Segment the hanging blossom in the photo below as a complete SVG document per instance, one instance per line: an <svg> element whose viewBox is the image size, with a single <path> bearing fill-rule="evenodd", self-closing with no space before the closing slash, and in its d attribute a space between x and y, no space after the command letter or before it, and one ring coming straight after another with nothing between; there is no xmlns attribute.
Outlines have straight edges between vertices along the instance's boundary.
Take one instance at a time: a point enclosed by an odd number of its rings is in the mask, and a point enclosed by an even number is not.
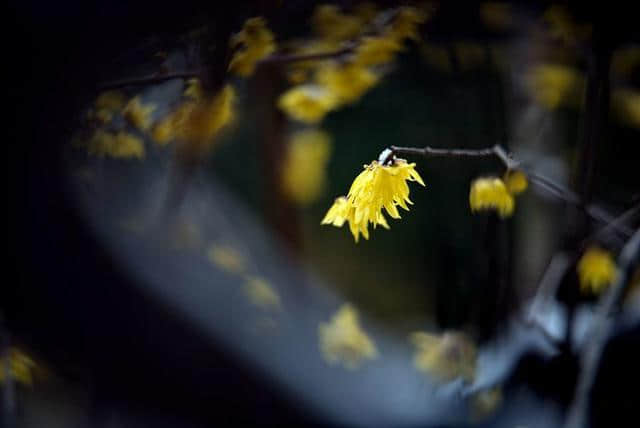
<svg viewBox="0 0 640 428"><path fill-rule="evenodd" d="M612 255L609 251L594 246L587 249L578 263L577 268L580 286L582 292L587 293L599 294L611 284L615 280L616 274L616 265Z"/></svg>
<svg viewBox="0 0 640 428"><path fill-rule="evenodd" d="M496 210L500 217L504 218L512 215L515 209L515 196L520 194L526 190L528 186L528 182L525 174L521 170L513 169L506 172L502 178L492 177L485 177L476 179L472 182L469 197L469 201L472 212Z"/></svg>
<svg viewBox="0 0 640 428"><path fill-rule="evenodd" d="M337 198L320 224L331 224L339 228L347 221L356 242L358 242L360 233L368 240L368 225L372 224L374 228L378 225L389 229L387 221L383 213L383 208L391 218L399 219L400 215L397 206L409 211L408 204L413 204L409 198L409 187L406 181L415 181L425 187L423 180L415 169L415 163L408 163L404 160L393 157L389 164L381 160L389 156L385 149L379 161L374 161L370 164L364 166L364 170L355 179L346 197Z"/></svg>

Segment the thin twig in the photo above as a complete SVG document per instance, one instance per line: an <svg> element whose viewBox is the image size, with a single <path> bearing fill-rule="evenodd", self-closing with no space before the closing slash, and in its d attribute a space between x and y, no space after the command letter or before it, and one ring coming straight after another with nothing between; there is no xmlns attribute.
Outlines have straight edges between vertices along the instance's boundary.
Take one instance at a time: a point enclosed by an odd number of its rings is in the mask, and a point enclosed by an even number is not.
<svg viewBox="0 0 640 428"><path fill-rule="evenodd" d="M350 46L334 51L320 53L306 54L273 54L259 61L259 64L287 64L297 62L337 58L353 52L355 46Z"/></svg>
<svg viewBox="0 0 640 428"><path fill-rule="evenodd" d="M582 351L581 360L581 368L574 400L569 409L565 428L585 428L588 417L589 399L595 382L604 349L610 336L614 321L612 316L619 308L621 299L630 282L630 277L634 268L638 264L640 256L640 228L634 234L621 251L618 261L618 274L614 283L603 297L595 315L594 326L590 341Z"/></svg>
<svg viewBox="0 0 640 428"><path fill-rule="evenodd" d="M191 70L152 75L118 80L104 83L98 86L99 90L109 90L122 88L132 86L142 86L155 84L174 79L185 79L197 77L202 75L205 69L200 69L198 70Z"/></svg>
<svg viewBox="0 0 640 428"><path fill-rule="evenodd" d="M394 146L390 146L391 155L401 154L416 155L427 157L496 157L509 169L513 169L519 167L519 162L515 160L499 145L492 146L494 147L479 149L448 149L434 148L427 146L423 148L402 147Z"/></svg>

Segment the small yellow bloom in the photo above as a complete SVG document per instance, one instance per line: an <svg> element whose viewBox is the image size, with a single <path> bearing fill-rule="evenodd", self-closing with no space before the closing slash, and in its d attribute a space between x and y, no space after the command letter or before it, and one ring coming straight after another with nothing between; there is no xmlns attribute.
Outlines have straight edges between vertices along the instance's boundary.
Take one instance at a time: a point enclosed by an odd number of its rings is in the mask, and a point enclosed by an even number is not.
<svg viewBox="0 0 640 428"><path fill-rule="evenodd" d="M359 240L360 233L364 236L365 239L369 239L368 224L364 222L356 223L354 218L355 212L355 207L350 203L346 197L342 196L335 199L334 203L330 208L321 222L322 225L330 224L337 227L341 227L348 221L350 230L354 237L356 244ZM388 230L390 228L381 212L377 224L379 224Z"/></svg>
<svg viewBox="0 0 640 428"><path fill-rule="evenodd" d="M247 20L244 25L242 31L232 36L230 43L232 47L242 44L242 48L235 53L229 65L229 70L238 75L244 77L250 76L253 72L257 63L272 53L276 50L276 46L273 33L267 28L265 19L261 17L255 17Z"/></svg>
<svg viewBox="0 0 640 428"><path fill-rule="evenodd" d="M502 389L499 385L495 387L486 389L478 392L473 395L471 403L471 412L474 421L479 422L490 416L499 408L503 401Z"/></svg>
<svg viewBox="0 0 640 428"><path fill-rule="evenodd" d="M411 7L400 7L395 16L387 33L388 36L397 40L402 41L406 39L410 39L416 41L420 41L419 31L418 27L428 19L428 12Z"/></svg>
<svg viewBox="0 0 640 428"><path fill-rule="evenodd" d="M151 126L151 116L156 107L155 105L151 104L145 105L140 102L140 97L136 96L128 102L123 111L123 115L127 121L138 129L145 131Z"/></svg>
<svg viewBox="0 0 640 428"><path fill-rule="evenodd" d="M616 274L616 265L611 253L598 247L591 247L585 251L578 263L577 268L581 290L585 293L599 294L604 290L615 280Z"/></svg>
<svg viewBox="0 0 640 428"><path fill-rule="evenodd" d="M119 91L112 90L110 91L106 91L100 94L97 98L94 103L94 107L98 110L103 109L111 111L118 111L124 108L126 101L126 97L123 93Z"/></svg>
<svg viewBox="0 0 640 428"><path fill-rule="evenodd" d="M2 384L9 376L16 381L24 385L31 386L33 382L33 371L37 364L26 354L18 348L12 347L7 350L5 355L0 360L0 384Z"/></svg>
<svg viewBox="0 0 640 428"><path fill-rule="evenodd" d="M505 184L501 179L493 177L475 179L472 183L469 197L470 205L472 212L491 210L496 210L501 217L507 217L513 214L515 203L514 197L509 193Z"/></svg>
<svg viewBox="0 0 640 428"><path fill-rule="evenodd" d="M247 278L245 286L245 292L250 301L257 306L266 309L279 309L281 304L280 297L278 294L264 278L251 276Z"/></svg>
<svg viewBox="0 0 640 428"><path fill-rule="evenodd" d="M93 155L101 157L107 156L115 158L135 158L142 159L145 154L144 142L138 137L122 131L116 134L111 133L103 130L97 130L88 142L87 147L89 155Z"/></svg>
<svg viewBox="0 0 640 428"><path fill-rule="evenodd" d="M336 65L335 64L323 67L318 70L316 78L317 82L324 87L334 95L339 103L351 103L356 101L367 91L378 82L378 78L376 74L366 68L356 64Z"/></svg>
<svg viewBox="0 0 640 428"><path fill-rule="evenodd" d="M278 104L279 108L293 118L300 121L312 124L318 123L330 111L338 105L338 101L335 95L322 86L306 84L293 87L279 97Z"/></svg>
<svg viewBox="0 0 640 428"><path fill-rule="evenodd" d="M434 376L441 381L450 381L460 377L470 383L475 378L476 358L476 348L472 341L464 334L455 332L447 332L440 336L435 335L424 332L415 332L410 335L410 340L416 348L414 359L414 365L417 370Z"/></svg>
<svg viewBox="0 0 640 428"><path fill-rule="evenodd" d="M297 132L292 135L289 142L287 152L282 170L282 184L284 192L293 200L300 204L304 205L314 202L323 192L327 179L326 168L331 148L330 136L326 132L312 129Z"/></svg>
<svg viewBox="0 0 640 428"><path fill-rule="evenodd" d="M561 65L543 64L533 68L527 77L527 83L530 94L533 99L545 107L552 110L564 105L579 105L582 99L585 82L583 75L577 71L569 67Z"/></svg>
<svg viewBox="0 0 640 428"><path fill-rule="evenodd" d="M353 62L361 66L370 66L388 63L392 61L397 53L403 49L402 44L394 38L381 36L382 37L366 37L362 39L355 52Z"/></svg>
<svg viewBox="0 0 640 428"><path fill-rule="evenodd" d="M183 96L190 98L196 101L202 100L203 96L203 91L201 83L198 78L194 78L187 80L185 89L183 93Z"/></svg>
<svg viewBox="0 0 640 428"><path fill-rule="evenodd" d="M345 41L356 37L361 31L363 27L363 21L357 16L342 13L338 7L334 5L328 5L326 4L317 6L311 19L312 29L322 38L331 41Z"/></svg>
<svg viewBox="0 0 640 428"><path fill-rule="evenodd" d="M244 272L246 265L246 261L238 251L232 247L226 245L214 244L208 249L208 257L210 261L228 273L237 274Z"/></svg>
<svg viewBox="0 0 640 428"><path fill-rule="evenodd" d="M378 354L375 344L362 329L359 324L357 312L354 307L349 304L344 304L334 315L328 323L320 323L318 331L319 331L320 348L325 359L328 363L333 364L341 362L349 369L357 369L364 359L375 359Z"/></svg>
<svg viewBox="0 0 640 428"><path fill-rule="evenodd" d="M508 170L504 175L503 180L508 192L513 195L518 195L526 190L528 186L528 181L526 176L523 171L519 170Z"/></svg>
<svg viewBox="0 0 640 428"><path fill-rule="evenodd" d="M376 161L364 166L364 171L356 177L348 193L349 202L355 207L354 219L356 224L365 223L382 224L382 209L383 207L392 218L400 218L397 206L409 211L408 204L412 204L409 198L409 189L407 181L415 181L424 186L423 180L415 169L415 163L408 164L404 159L395 159L391 165L382 165Z"/></svg>

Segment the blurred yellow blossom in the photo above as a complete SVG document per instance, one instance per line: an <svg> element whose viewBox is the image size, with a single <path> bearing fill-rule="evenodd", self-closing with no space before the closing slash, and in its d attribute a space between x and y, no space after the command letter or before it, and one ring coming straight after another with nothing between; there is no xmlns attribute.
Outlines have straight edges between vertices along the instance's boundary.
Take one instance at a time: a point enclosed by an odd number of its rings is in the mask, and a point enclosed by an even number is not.
<svg viewBox="0 0 640 428"><path fill-rule="evenodd" d="M230 43L232 47L242 46L234 55L229 65L229 70L239 76L246 77L252 74L258 62L274 52L276 50L276 46L273 33L267 28L265 19L261 17L255 17L249 19L245 22L242 30L238 33L232 36Z"/></svg>
<svg viewBox="0 0 640 428"><path fill-rule="evenodd" d="M323 119L326 114L338 105L336 96L331 92L322 86L309 84L294 86L279 97L278 104L279 108L293 118L300 121L312 124L316 123Z"/></svg>
<svg viewBox="0 0 640 428"><path fill-rule="evenodd" d="M290 138L282 171L282 184L284 192L293 200L300 204L308 204L314 202L323 193L327 179L326 168L331 148L331 138L326 132L314 129L295 132Z"/></svg>
<svg viewBox="0 0 640 428"><path fill-rule="evenodd" d="M415 332L410 335L410 340L416 348L414 359L414 365L417 370L431 375L442 381L450 381L460 377L470 383L475 378L476 358L476 349L474 344L465 334L454 332L447 332L441 335L435 335L424 332Z"/></svg>
<svg viewBox="0 0 640 428"><path fill-rule="evenodd" d="M360 233L367 239L369 238L368 225L366 222L356 223L354 217L355 213L355 209L345 196L341 196L336 198L333 204L330 208L321 222L322 225L330 224L337 227L342 227L345 222L349 222L349 228L354 237L356 244L359 240ZM389 230L388 224L382 214L380 214L377 225L378 224Z"/></svg>
<svg viewBox="0 0 640 428"><path fill-rule="evenodd" d="M33 385L33 372L36 367L36 363L25 353L21 350L15 347L6 348L4 355L0 359L0 385L8 378L7 374L18 383L29 386Z"/></svg>
<svg viewBox="0 0 640 428"><path fill-rule="evenodd" d="M501 179L494 177L489 177L485 178L479 178L473 181L471 185L469 200L472 212L480 211L493 210L497 211L501 218L508 217L513 214L515 203L514 197L509 192L505 184Z"/></svg>
<svg viewBox="0 0 640 428"><path fill-rule="evenodd" d="M98 129L92 136L87 143L87 150L89 154L101 157L107 156L115 158L135 158L142 159L145 155L144 142L138 137L120 130L117 134Z"/></svg>
<svg viewBox="0 0 640 428"><path fill-rule="evenodd" d="M198 78L191 78L186 81L186 87L183 93L183 96L190 98L197 101L203 99L203 91L201 83Z"/></svg>
<svg viewBox="0 0 640 428"><path fill-rule="evenodd" d="M331 41L345 41L356 37L361 31L363 27L363 20L357 16L344 13L340 11L339 6L324 4L316 7L311 19L311 23L313 31L322 38Z"/></svg>
<svg viewBox="0 0 640 428"><path fill-rule="evenodd" d="M471 400L471 413L474 421L479 422L490 416L499 408L503 401L502 387L496 386L475 393Z"/></svg>
<svg viewBox="0 0 640 428"><path fill-rule="evenodd" d="M399 41L410 39L416 41L420 41L419 26L427 20L429 16L427 11L412 7L405 6L398 9L389 29L387 30L386 35Z"/></svg>
<svg viewBox="0 0 640 428"><path fill-rule="evenodd" d="M122 113L126 120L132 125L138 129L145 131L151 126L151 116L156 107L155 105L151 104L145 105L140 101L140 97L136 96L129 101L125 106Z"/></svg>
<svg viewBox="0 0 640 428"><path fill-rule="evenodd" d="M640 128L640 92L629 88L624 89L617 89L612 93L611 98L612 109L617 115L623 123L631 127Z"/></svg>
<svg viewBox="0 0 640 428"><path fill-rule="evenodd" d="M402 50L402 44L396 39L388 37L366 37L362 39L355 51L353 62L358 65L363 66L370 66L388 63L394 59L396 53Z"/></svg>
<svg viewBox="0 0 640 428"><path fill-rule="evenodd" d="M295 41L291 43L292 53L296 55L305 56L321 54L338 51L340 48L340 44L335 42L325 40L311 39L313 40ZM287 68L287 77L289 81L294 84L301 84L309 78L311 71L323 66L329 60L322 60L314 59L312 60L302 60L291 63Z"/></svg>
<svg viewBox="0 0 640 428"><path fill-rule="evenodd" d="M611 253L596 246L592 246L585 251L577 265L577 269L581 291L585 293L599 294L604 290L615 280L616 274L616 264Z"/></svg>
<svg viewBox="0 0 640 428"><path fill-rule="evenodd" d="M533 68L527 77L527 84L531 95L537 102L550 109L555 109L562 105L578 105L582 102L583 89L585 84L583 75L578 71L566 66L549 64L543 64Z"/></svg>
<svg viewBox="0 0 640 428"><path fill-rule="evenodd" d="M507 190L511 195L518 195L526 190L528 186L528 181L526 176L524 172L520 170L515 169L511 169L506 171L503 177L503 180Z"/></svg>
<svg viewBox="0 0 640 428"><path fill-rule="evenodd" d="M124 108L126 101L126 96L122 92L114 90L110 90L102 93L98 96L94 103L94 107L97 109L104 109L112 111L118 111Z"/></svg>
<svg viewBox="0 0 640 428"><path fill-rule="evenodd" d="M394 159L390 165L383 165L376 161L364 166L364 171L357 176L352 184L347 197L355 209L353 220L356 225L371 223L375 225L380 224L384 226L385 222L382 212L383 207L392 218L400 218L397 206L409 211L408 204L412 204L409 198L409 187L406 181L414 181L424 186L423 180L415 169L415 163L408 163L402 159Z"/></svg>
<svg viewBox="0 0 640 428"><path fill-rule="evenodd" d="M357 100L368 90L378 82L378 78L376 74L364 67L354 64L347 64L343 65L331 65L323 67L319 69L316 77L317 82L323 86L335 96L338 103L351 103Z"/></svg>
<svg viewBox="0 0 640 428"><path fill-rule="evenodd" d="M373 359L377 357L378 353L374 343L362 329L359 324L358 315L356 309L349 304L343 304L328 323L320 323L318 331L319 331L320 348L325 359L328 363L333 364L341 362L349 369L357 369L365 359Z"/></svg>
<svg viewBox="0 0 640 428"><path fill-rule="evenodd" d="M209 249L207 254L210 261L220 268L229 273L237 274L245 272L246 262L243 256L234 248L230 246L221 244L212 244Z"/></svg>
<svg viewBox="0 0 640 428"><path fill-rule="evenodd" d="M281 302L280 297L267 280L261 277L250 276L246 279L245 288L245 292L250 301L255 305L264 309L276 309L280 308Z"/></svg>

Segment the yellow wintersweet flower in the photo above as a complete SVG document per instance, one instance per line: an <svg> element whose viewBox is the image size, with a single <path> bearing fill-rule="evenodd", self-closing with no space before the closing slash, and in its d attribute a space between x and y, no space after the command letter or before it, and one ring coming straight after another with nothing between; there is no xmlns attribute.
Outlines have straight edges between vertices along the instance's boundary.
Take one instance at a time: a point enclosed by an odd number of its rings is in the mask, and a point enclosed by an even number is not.
<svg viewBox="0 0 640 428"><path fill-rule="evenodd" d="M125 119L139 130L146 131L151 125L151 116L156 107L155 105L151 104L146 105L141 103L139 96L136 96L127 103L122 112Z"/></svg>
<svg viewBox="0 0 640 428"><path fill-rule="evenodd" d="M203 91L201 83L198 78L192 78L187 80L185 89L183 93L183 96L190 98L196 101L203 99Z"/></svg>
<svg viewBox="0 0 640 428"><path fill-rule="evenodd" d="M320 348L326 361L331 364L342 362L346 368L353 370L358 368L364 359L375 359L378 354L375 344L362 329L359 324L358 315L354 307L349 304L343 304L328 323L320 323L318 331L319 331Z"/></svg>
<svg viewBox="0 0 640 428"><path fill-rule="evenodd" d="M508 170L504 175L503 180L508 192L513 195L518 195L526 190L528 186L528 181L526 176L523 171L519 170Z"/></svg>
<svg viewBox="0 0 640 428"><path fill-rule="evenodd" d="M279 108L293 118L300 121L312 124L316 123L323 119L326 114L338 105L338 101L335 95L324 87L317 85L306 84L293 87L279 97L278 104Z"/></svg>
<svg viewBox="0 0 640 428"><path fill-rule="evenodd" d="M342 227L345 222L349 222L349 228L354 237L355 242L358 243L360 234L361 234L367 239L369 238L368 225L366 222L356 223L354 217L355 209L345 196L341 196L335 199L334 203L330 208L321 222L322 225L330 224L337 227ZM381 212L376 223L389 230L389 226Z"/></svg>
<svg viewBox="0 0 640 428"><path fill-rule="evenodd" d="M355 208L354 221L356 225L370 223L383 225L384 219L382 212L383 207L392 218L400 218L397 205L408 211L407 203L412 204L409 198L409 187L406 181L415 181L425 187L423 180L415 169L415 163L408 163L402 159L394 159L390 165L383 165L376 161L364 166L364 171L358 175L352 184L347 197L349 201Z"/></svg>
<svg viewBox="0 0 640 428"><path fill-rule="evenodd" d="M471 411L472 417L475 422L480 422L493 414L499 408L503 401L502 387L496 386L478 392L473 395L471 402Z"/></svg>
<svg viewBox="0 0 640 428"><path fill-rule="evenodd" d="M245 286L245 292L250 301L257 306L267 309L276 309L280 308L281 303L279 294L271 287L268 281L263 278L251 276L247 278Z"/></svg>
<svg viewBox="0 0 640 428"><path fill-rule="evenodd" d="M501 179L494 177L480 178L473 181L471 187L469 198L470 205L472 212L491 210L496 210L501 217L507 217L513 214L515 203L514 197L509 192L505 184Z"/></svg>
<svg viewBox="0 0 640 428"><path fill-rule="evenodd" d="M272 53L276 50L276 46L273 33L267 28L265 19L261 17L255 17L247 20L240 32L232 36L230 43L233 48L242 44L242 48L235 53L229 64L229 70L238 75L244 77L250 76L253 72L257 63Z"/></svg>
<svg viewBox="0 0 640 428"><path fill-rule="evenodd" d="M399 41L410 39L416 41L420 40L418 29L419 25L425 22L428 18L428 14L424 11L411 7L400 7L397 11L396 15L393 20L390 27L387 31L388 36Z"/></svg>
<svg viewBox="0 0 640 428"><path fill-rule="evenodd" d="M102 130L97 130L88 142L87 147L89 155L93 155L101 157L107 156L115 158L135 158L142 159L145 154L144 142L136 136L122 131L115 134Z"/></svg>
<svg viewBox="0 0 640 428"><path fill-rule="evenodd" d="M576 105L581 103L582 96L585 83L583 75L577 71L569 67L561 65L543 64L533 68L527 77L527 84L531 95L537 102L550 109L555 109L562 105Z"/></svg>
<svg viewBox="0 0 640 428"><path fill-rule="evenodd" d="M293 200L304 205L314 202L321 195L327 180L326 168L331 148L330 136L325 132L318 130L313 129L295 132L290 139L282 171L282 184L284 192Z"/></svg>
<svg viewBox="0 0 640 428"><path fill-rule="evenodd" d="M324 39L331 41L345 41L356 37L361 31L363 27L363 20L357 16L342 13L338 7L334 5L323 4L325 5L318 5L314 11L311 20L311 24L314 32Z"/></svg>
<svg viewBox="0 0 640 428"><path fill-rule="evenodd" d="M246 265L246 261L238 251L232 247L220 244L213 244L209 249L207 254L210 261L228 273L237 274L244 272Z"/></svg>
<svg viewBox="0 0 640 428"><path fill-rule="evenodd" d="M599 294L611 284L615 280L616 274L616 264L611 253L598 247L593 246L586 250L578 263L577 268L581 291L585 293Z"/></svg>
<svg viewBox="0 0 640 428"><path fill-rule="evenodd" d="M390 62L394 59L396 53L400 52L403 48L401 43L397 39L389 37L367 37L362 39L355 52L353 62L361 66L368 66L384 64Z"/></svg>
<svg viewBox="0 0 640 428"><path fill-rule="evenodd" d="M0 384L2 384L9 376L16 381L24 385L31 386L33 382L33 371L36 367L36 363L29 356L19 349L14 347L10 347L2 358L0 358Z"/></svg>
<svg viewBox="0 0 640 428"><path fill-rule="evenodd" d="M416 348L414 359L414 365L417 370L434 376L441 381L450 381L460 377L468 382L473 381L475 375L476 359L476 348L472 341L464 334L455 332L447 332L440 336L422 332L415 332L410 335L410 340Z"/></svg>
<svg viewBox="0 0 640 428"><path fill-rule="evenodd" d="M320 68L317 73L316 81L323 86L334 95L339 103L351 103L357 100L368 90L378 82L378 78L376 74L366 68L356 64L336 65L335 64Z"/></svg>

